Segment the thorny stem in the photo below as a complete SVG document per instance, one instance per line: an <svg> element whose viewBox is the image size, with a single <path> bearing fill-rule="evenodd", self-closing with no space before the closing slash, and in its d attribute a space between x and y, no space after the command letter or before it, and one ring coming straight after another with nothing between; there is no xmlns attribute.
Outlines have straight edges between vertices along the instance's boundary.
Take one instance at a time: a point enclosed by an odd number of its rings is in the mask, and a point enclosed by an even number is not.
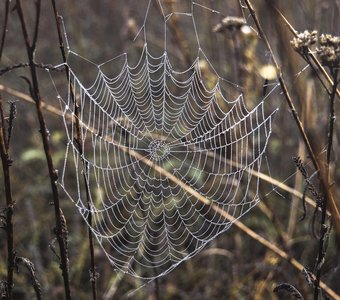
<svg viewBox="0 0 340 300"><path fill-rule="evenodd" d="M42 106L38 81L34 59L35 48L38 34L40 14L41 0L36 0L36 14L35 31L33 37L32 43L30 42L21 4L21 0L16 0L16 8L20 21L25 44L29 61L32 83L31 93L36 105L37 112L42 140L48 168L52 192L56 221L56 238L57 238L60 250L60 256L61 260L60 265L64 282L65 295L67 300L71 299L70 285L69 282L68 259L68 252L62 226L62 221L57 184L58 177L53 162L49 142L49 136L48 131L42 111Z"/></svg>
<svg viewBox="0 0 340 300"><path fill-rule="evenodd" d="M87 221L89 225L88 229L88 233L90 253L90 268L91 278L90 278L92 293L92 299L95 300L97 299L97 294L96 281L97 277L95 265L94 248L92 228L92 218L90 202L90 195L89 186L87 178L87 166L86 162L82 159L83 169L83 177L86 193L87 204L89 212L88 216ZM73 87L69 77L69 67L65 64L65 73L68 82L72 101L73 101L76 118L75 117L75 122L77 134L77 143L79 152L82 158L83 151L82 144L83 146L81 128L79 121L79 106L75 99ZM59 44L63 62L66 63L67 58L62 35L61 21L62 19L58 13L55 0L51 0L57 28Z"/></svg>
<svg viewBox="0 0 340 300"><path fill-rule="evenodd" d="M12 196L11 185L10 167L12 162L9 156L9 141L6 137L6 129L4 115L2 105L2 100L0 94L0 154L1 158L4 177L4 181L6 204L6 212L5 229L7 237L7 263L6 296L8 300L12 299L13 278L14 264L14 238L12 216L13 218L13 208L14 204ZM6 36L9 12L10 0L7 0L5 4L5 15L3 29L0 46L0 63L5 43ZM9 128L10 132L13 128ZM12 127L12 124L8 125Z"/></svg>
<svg viewBox="0 0 340 300"><path fill-rule="evenodd" d="M328 227L326 223L327 215L327 197L324 197L321 205L322 213L321 211L320 233L319 246L316 267L316 276L314 284L314 300L318 300L319 296L321 275L322 275L322 266L325 258L326 252L326 248L325 246L328 233ZM327 149L327 156L326 154L327 164L326 168L328 173L326 175L329 182L330 180L330 173L331 153L332 149L334 128L335 118L335 112L334 105L337 88L338 80L338 70L331 70L333 77L333 82L334 82L329 101L329 110L330 114L329 119L328 140Z"/></svg>

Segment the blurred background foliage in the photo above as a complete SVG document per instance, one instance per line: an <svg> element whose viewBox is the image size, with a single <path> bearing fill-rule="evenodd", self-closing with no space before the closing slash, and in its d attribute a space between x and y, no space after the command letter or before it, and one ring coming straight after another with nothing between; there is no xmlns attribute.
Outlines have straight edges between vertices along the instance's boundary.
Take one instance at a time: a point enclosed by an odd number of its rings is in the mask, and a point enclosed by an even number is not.
<svg viewBox="0 0 340 300"><path fill-rule="evenodd" d="M135 290L144 283L137 279L114 272L101 249L95 244L96 268L100 275L97 281L99 299L279 299L272 289L279 283L287 282L297 287L306 299L312 299L312 291L302 274L237 228L232 227L225 233L220 235L195 257L183 263L168 275ZM14 241L15 251L33 262L45 299L63 299L64 291L58 259L49 248L56 247L53 231L55 225L48 174L34 106L6 93L1 93L5 109L7 101L17 101L17 109L10 155L13 160L12 177L14 208ZM249 13L241 9L238 1L202 0L196 2L223 14L217 14L205 9L195 8L198 34L202 48L220 76L242 87L248 106L252 106L262 98L264 77L268 76L269 56L255 31L246 32L236 29L214 32L214 28L227 16L244 18L253 26ZM74 1L59 0L58 9L63 16L71 50L99 64L127 50L133 61L144 42L139 38L133 39L143 23L147 1L126 0ZM292 96L307 132L317 153L324 151L327 139L328 97L320 82L290 45L291 35L281 20L274 13L266 0L255 0L254 4L262 24L281 66ZM302 201L268 183L260 181L261 203L241 220L257 233L283 249L311 270L315 265L318 243L311 230L313 209L307 206L307 216L303 221L299 221L303 213ZM299 191L304 190L304 182L291 157L299 156L308 164L309 160L290 112L280 95L267 104L268 111L280 107L273 124L273 131L263 172ZM68 225L69 237L70 281L74 299L91 299L90 272L87 228L72 202L60 191L62 208ZM332 0L273 1L298 31L310 30L339 35L339 1ZM43 1L35 62L56 65L62 63L52 8L49 1ZM188 19L173 18L167 43L170 56L175 65L184 67L197 56L194 36ZM13 11L9 15L8 32L0 68L27 61L18 15ZM54 162L59 170L64 160L65 136L61 117L45 112ZM339 242L331 233L322 279L340 295ZM147 24L148 42L153 52L163 50L163 33L156 7L152 6ZM33 299L34 294L29 275L23 267L15 273L14 299ZM29 74L27 69L21 68L7 73L0 77L2 85L28 94L28 87L21 77ZM46 72L42 69L38 73L43 100L58 107L55 91ZM0 279L6 278L6 234L0 231ZM187 11L191 1L163 0L165 11ZM339 153L338 143L340 135L337 127L333 146L335 182L340 182ZM34 1L23 2L27 24L33 24L35 12ZM202 64L202 72L207 82L213 85L216 79L210 67ZM0 185L0 208L5 206L4 187ZM82 74L91 81L91 73L75 62L75 66L83 70ZM54 75L57 86L65 83L59 74ZM0 24L3 24L4 10L0 7ZM339 99L336 100L336 114L339 115ZM280 299L289 299L286 294Z"/></svg>

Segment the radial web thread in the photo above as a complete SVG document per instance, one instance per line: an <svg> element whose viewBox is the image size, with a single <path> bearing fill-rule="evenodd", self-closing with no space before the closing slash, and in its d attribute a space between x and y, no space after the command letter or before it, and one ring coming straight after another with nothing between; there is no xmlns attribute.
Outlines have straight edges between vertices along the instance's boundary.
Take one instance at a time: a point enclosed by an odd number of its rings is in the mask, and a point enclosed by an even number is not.
<svg viewBox="0 0 340 300"><path fill-rule="evenodd" d="M124 54L122 67L115 76L105 74L104 65L97 65L97 76L91 85L85 86L70 65L68 97L59 95L68 141L60 184L77 207L85 221L92 215L91 229L115 269L145 279L153 279L169 272L182 262L197 254L207 243L230 227L234 221L246 213L258 203L258 178L252 175L252 171L259 171L264 153L271 133L271 121L275 112L265 113L265 98L251 109L247 109L242 93L233 98L225 96L220 84L223 79L216 74L216 84L210 89L202 75L202 60L210 64L201 47L191 66L179 72L172 65L166 49L160 56L153 56L145 39L137 64L130 65L128 55ZM81 148L77 143L78 135L76 121L77 117L80 125ZM79 106L78 117L74 111L73 94ZM269 94L275 90L278 85L272 85ZM164 16L165 24L170 16ZM90 201L88 206L86 193Z"/></svg>

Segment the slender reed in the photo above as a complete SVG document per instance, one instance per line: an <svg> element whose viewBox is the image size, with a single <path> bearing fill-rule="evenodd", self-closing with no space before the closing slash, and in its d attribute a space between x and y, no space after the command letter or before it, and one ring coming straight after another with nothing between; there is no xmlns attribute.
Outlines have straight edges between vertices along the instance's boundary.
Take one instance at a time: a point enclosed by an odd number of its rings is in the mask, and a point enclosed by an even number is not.
<svg viewBox="0 0 340 300"><path fill-rule="evenodd" d="M42 140L47 163L51 185L56 223L55 233L59 245L60 253L60 265L64 282L65 296L67 300L71 300L71 294L69 281L68 258L68 252L65 234L64 233L62 216L60 206L57 184L58 176L53 163L49 142L49 136L48 131L42 110L42 106L38 81L38 78L34 61L34 56L39 29L40 12L41 4L41 0L36 0L36 15L32 40L30 40L20 0L16 0L16 8L21 25L24 40L29 62L31 76L30 89L31 95L35 102L36 106Z"/></svg>
<svg viewBox="0 0 340 300"><path fill-rule="evenodd" d="M83 168L84 169L83 176L84 183L86 192L87 206L90 213L88 214L87 221L89 225L88 228L88 233L90 253L90 278L92 293L92 299L95 300L97 299L97 293L96 282L97 276L95 264L94 249L93 236L91 228L92 226L92 218L90 202L90 197L89 186L86 171L88 168L85 160L82 160ZM82 158L83 151L82 144L83 146L82 138L81 129L79 121L79 105L75 99L73 87L69 77L69 67L65 64L65 72L66 78L69 83L69 87L76 117L75 122L77 133L77 145L79 152ZM62 20L57 10L56 4L55 0L51 0L53 8L56 24L58 35L59 45L62 57L64 64L66 61L66 53L63 41L61 24Z"/></svg>
<svg viewBox="0 0 340 300"><path fill-rule="evenodd" d="M12 222L14 202L12 196L11 178L10 171L10 166L12 165L12 161L9 155L9 150L10 140L15 110L15 103L11 104L11 113L8 125L8 129L6 125L2 104L1 94L0 97L0 153L4 177L4 183L6 203L6 210L4 216L5 218L4 223L7 239L7 268L6 291L6 296L8 300L12 299L13 278L14 264L15 253L14 252L14 244L13 221ZM7 0L5 4L5 15L2 34L0 46L0 63L1 61L6 38L10 1ZM6 135L6 128L8 133Z"/></svg>
<svg viewBox="0 0 340 300"><path fill-rule="evenodd" d="M321 269L325 255L325 240L327 239L328 231L328 227L326 224L327 203L330 201L332 205L332 213L334 213L335 223L337 226L339 222L339 214L338 209L332 194L329 189L330 188L329 181L329 173L330 155L332 146L334 122L335 118L334 111L334 100L337 93L337 76L333 74L334 79L333 84L332 91L330 95L330 118L328 135L326 176L324 175L325 171L324 168L320 168L321 164L317 159L311 146L302 124L291 99L286 86L281 71L278 78L284 95L293 115L295 121L298 126L299 130L312 161L315 168L319 173L319 177L323 192L324 192L324 196L320 205L321 207L321 213L319 249L318 254L316 268L316 274L314 280L314 300L318 300L320 287ZM258 30L261 38L262 38L267 49L271 55L276 68L279 72L280 69L270 45L258 19L256 13L249 0L244 0L248 8Z"/></svg>

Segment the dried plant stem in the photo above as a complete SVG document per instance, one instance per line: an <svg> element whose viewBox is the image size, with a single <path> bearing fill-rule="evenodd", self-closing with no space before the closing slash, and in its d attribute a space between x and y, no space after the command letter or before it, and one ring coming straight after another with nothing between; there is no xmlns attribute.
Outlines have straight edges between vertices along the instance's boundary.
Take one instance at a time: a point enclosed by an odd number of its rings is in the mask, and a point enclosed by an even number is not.
<svg viewBox="0 0 340 300"><path fill-rule="evenodd" d="M333 78L333 82L334 82L332 90L330 97L330 101L329 108L330 106L329 113L330 113L328 137L327 153L327 157L326 155L328 169L331 162L331 154L333 142L334 128L335 118L336 120L335 111L335 106L334 108L335 102L335 97L337 89L338 81L338 70L333 70L332 72Z"/></svg>
<svg viewBox="0 0 340 300"><path fill-rule="evenodd" d="M306 134L302 123L299 117L293 102L291 98L283 78L281 70L277 61L267 38L257 17L256 13L252 5L249 0L244 0L254 21L257 28L260 36L264 43L267 49L270 54L278 74L278 80L288 105L292 113L294 119L297 125L311 159L315 169L319 170L319 166L310 143Z"/></svg>
<svg viewBox="0 0 340 300"><path fill-rule="evenodd" d="M13 240L13 224L12 220L14 203L12 197L11 187L10 172L11 160L8 153L8 148L6 145L6 140L5 127L4 116L2 106L2 102L0 102L0 151L3 170L4 178L4 183L6 203L6 212L5 229L7 237L7 299L12 300L13 275L14 265L14 256L15 256L13 248L14 243Z"/></svg>
<svg viewBox="0 0 340 300"><path fill-rule="evenodd" d="M304 269L303 265L295 259L290 257L287 253L277 246L259 235L241 222L230 215L225 211L216 205L212 204L209 200L187 185L171 173L168 172L161 167L156 165L152 162L137 152L128 148L121 146L117 147L122 151L128 152L132 156L153 168L161 174L168 177L169 179L181 187L186 191L197 198L198 200L207 205L211 205L214 210L222 216L231 221L240 229L248 235L279 256L290 263L294 267L300 271ZM337 300L340 300L340 296L320 280L320 285L327 294ZM54 114L61 116L63 114L57 109L50 105L44 105L44 108ZM27 95L16 91L16 95L25 101L32 102L32 99ZM267 175L253 172L254 175L264 180L268 180ZM15 91L0 85L0 90L13 93ZM85 124L80 124L90 130L97 132L94 128L90 128ZM275 184L279 184L280 188L285 188L283 183L275 181ZM72 115L66 115L68 121L72 122ZM108 137L102 137L111 143L113 140ZM298 192L294 194L302 198L302 194ZM287 187L287 192L293 192L291 188ZM238 164L234 165L238 167Z"/></svg>
<svg viewBox="0 0 340 300"><path fill-rule="evenodd" d="M96 278L97 278L95 263L94 251L93 234L91 230L92 226L92 216L90 203L90 195L89 188L86 171L88 170L85 160L82 160L83 168L84 169L83 176L84 183L86 192L87 206L90 213L88 214L87 221L89 225L88 228L88 233L90 253L90 268L91 278L90 278L92 293L92 299L96 300L97 298ZM69 79L69 67L65 64L65 71L66 78L69 83L70 92L74 107L75 115L76 115L75 122L76 129L77 133L77 141L78 150L82 158L83 151L82 144L83 146L82 137L82 133L79 122L79 105L75 99L74 92L72 84ZM56 4L55 0L51 0L57 28L59 45L63 61L66 64L67 57L63 41L61 23L62 19L58 13Z"/></svg>
<svg viewBox="0 0 340 300"><path fill-rule="evenodd" d="M329 229L327 225L327 213L326 215L327 207L327 197L324 197L321 205L322 213L321 211L320 233L319 246L316 267L316 276L314 284L314 300L318 300L319 297L320 283L322 272L322 267L325 257L326 252L325 245ZM328 184L331 179L330 168L333 139L335 115L334 103L337 89L338 79L338 70L332 70L333 80L334 83L330 97L330 101L329 108L330 114L328 136L327 150L326 161L326 175Z"/></svg>
<svg viewBox="0 0 340 300"><path fill-rule="evenodd" d="M321 165L317 159L304 129L303 125L297 112L293 102L290 96L284 80L279 66L277 62L268 40L257 17L256 13L250 1L248 0L244 0L245 4L246 4L253 19L258 30L259 34L263 41L269 53L271 54L272 60L277 70L279 83L280 83L283 94L290 109L292 113L293 117L301 135L306 148L315 169L321 174L322 170L320 166ZM326 200L330 205L332 215L333 214L335 226L338 235L340 236L340 213L332 193L329 191L329 187L328 182L324 177L325 176L320 176L320 181L322 187L325 192L325 196Z"/></svg>
<svg viewBox="0 0 340 300"><path fill-rule="evenodd" d="M63 229L63 224L59 200L57 185L58 176L53 163L49 142L49 135L48 131L42 110L42 106L37 74L36 71L36 67L34 63L34 56L38 34L40 14L41 0L37 0L36 5L36 18L32 42L30 40L20 0L16 0L16 8L19 18L29 61L32 84L30 88L32 96L35 102L36 106L42 140L47 163L49 174L52 192L56 223L56 228L55 233L59 245L61 262L60 265L64 282L65 296L67 300L71 300L71 296L69 280L68 259L68 251Z"/></svg>
<svg viewBox="0 0 340 300"><path fill-rule="evenodd" d="M6 296L8 300L12 300L13 277L14 265L14 244L13 221L12 222L13 214L13 208L14 204L12 196L11 184L10 167L12 162L9 156L9 138L6 138L6 129L1 96L0 94L0 153L2 164L4 179L5 198L6 200L5 228L7 239L7 263ZM7 28L9 13L10 0L7 0L5 4L5 14L0 46L0 63L1 60L6 38ZM9 128L10 132L13 129ZM9 124L10 127L13 125Z"/></svg>
<svg viewBox="0 0 340 300"><path fill-rule="evenodd" d="M0 60L1 62L1 58L3 51L5 43L6 36L7 30L7 26L8 22L9 12L10 0L6 0L5 7L5 11L4 22L3 27L1 40L0 47Z"/></svg>
<svg viewBox="0 0 340 300"><path fill-rule="evenodd" d="M279 72L279 81L280 83L287 102L292 112L294 118L298 126L308 152L311 158L315 168L320 174L319 178L324 192L324 197L321 208L322 210L320 240L316 271L314 295L314 300L318 300L319 288L320 288L321 268L325 255L325 239L327 238L328 228L326 225L326 213L328 200L333 205L331 210L334 216L338 232L340 234L339 220L340 221L338 208L329 189L329 182L328 173L326 178L321 174L325 172L320 168L320 164L316 158L305 132L301 121L300 120L289 94L282 76L282 72ZM271 53L273 62L278 72L280 69L267 38L261 26L254 10L249 0L244 0L248 8L258 30L260 35L264 42L268 51ZM327 169L329 169L328 151L331 151L334 121L334 99L337 92L337 84L334 80L331 96L331 110L331 115L327 153ZM333 120L332 117L332 109L333 111Z"/></svg>
<svg viewBox="0 0 340 300"><path fill-rule="evenodd" d="M30 65L30 64L26 62L27 63L20 63L12 65L11 66L0 69L0 76L4 75L6 73L16 69L29 67ZM62 71L63 69L64 68L55 67L49 64L37 63L35 63L35 66L39 68L53 70Z"/></svg>

